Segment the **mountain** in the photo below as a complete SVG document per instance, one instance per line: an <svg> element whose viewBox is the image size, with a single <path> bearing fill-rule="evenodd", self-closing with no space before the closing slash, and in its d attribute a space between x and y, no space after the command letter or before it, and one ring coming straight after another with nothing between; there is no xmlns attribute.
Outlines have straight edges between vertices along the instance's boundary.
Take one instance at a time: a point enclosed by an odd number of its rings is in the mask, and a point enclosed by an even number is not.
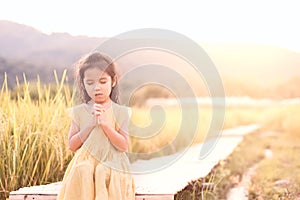
<svg viewBox="0 0 300 200"><path fill-rule="evenodd" d="M67 33L53 33L49 35L42 33L31 27L8 21L0 20L0 57L10 60L21 61L32 63L36 65L41 65L41 67L45 67L66 68L73 64L80 56L96 48L106 38L96 38L81 36L72 36Z"/></svg>
<svg viewBox="0 0 300 200"><path fill-rule="evenodd" d="M267 97L272 97L277 98L300 97L300 90L297 89L300 82L300 53L295 52L282 48L266 45L234 43L211 43L199 42L215 65L221 76L225 89L226 94L231 96L244 95L260 98ZM109 38L78 36L73 36L67 33L53 33L49 35L43 33L31 27L8 21L0 20L0 82L3 82L4 72L6 72L8 77L10 87L14 86L16 76L22 76L24 71L28 79L35 79L36 75L40 73L41 79L45 82L52 81L49 75L56 69L60 74L63 69L68 69L70 79L72 75L71 67L82 55L91 51L96 48L104 41ZM125 56L118 61L121 73L125 74L131 70L131 76L127 77L125 85L132 88L142 84L144 80L152 80L148 78L153 77L160 80L168 79L174 87L181 89L180 95L187 95L186 90L188 85L182 86L178 80L178 74L190 82L197 91L197 95L207 95L205 80L200 81L193 71L188 71L189 66L181 61L176 57L168 55L164 52L150 51L132 52ZM133 73L135 67L140 66L146 63L157 63L157 58L164 65L179 73L176 75L162 70L161 73L158 71L141 70L137 73Z"/></svg>

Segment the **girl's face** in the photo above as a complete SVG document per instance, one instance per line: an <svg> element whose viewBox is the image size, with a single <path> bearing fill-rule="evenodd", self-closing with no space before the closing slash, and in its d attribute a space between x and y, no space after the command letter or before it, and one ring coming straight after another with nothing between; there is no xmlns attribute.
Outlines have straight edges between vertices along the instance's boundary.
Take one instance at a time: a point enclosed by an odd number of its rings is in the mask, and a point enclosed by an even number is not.
<svg viewBox="0 0 300 200"><path fill-rule="evenodd" d="M110 95L112 88L115 84L111 77L110 77L108 73L97 68L89 68L91 69L87 69L84 73L84 77L83 82L88 95L89 95L94 102L103 104L109 101L110 101Z"/></svg>

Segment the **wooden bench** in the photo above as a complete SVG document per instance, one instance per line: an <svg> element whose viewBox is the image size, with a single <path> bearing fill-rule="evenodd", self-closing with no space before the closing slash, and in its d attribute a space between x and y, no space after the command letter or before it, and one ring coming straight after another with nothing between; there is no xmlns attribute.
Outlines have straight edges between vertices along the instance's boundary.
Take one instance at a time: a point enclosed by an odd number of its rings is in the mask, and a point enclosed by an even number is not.
<svg viewBox="0 0 300 200"><path fill-rule="evenodd" d="M250 125L248 126L243 126L232 129L224 130L221 136L217 139L217 143L215 147L209 155L202 159L199 159L199 154L204 144L205 143L192 146L180 157L175 154L158 158L154 158L150 160L139 160L135 162L131 166L133 170L141 168L144 166L154 166L167 159L177 159L174 163L161 169L151 173L137 174L133 174L136 187L136 200L165 200L174 199L174 195L185 187L190 181L195 180L208 175L212 168L222 160L226 159L243 139L244 135L255 131L259 129L259 126L255 125ZM11 192L9 198L11 200L55 200L60 187L60 182L52 183L52 184L37 186L22 188L16 191Z"/></svg>

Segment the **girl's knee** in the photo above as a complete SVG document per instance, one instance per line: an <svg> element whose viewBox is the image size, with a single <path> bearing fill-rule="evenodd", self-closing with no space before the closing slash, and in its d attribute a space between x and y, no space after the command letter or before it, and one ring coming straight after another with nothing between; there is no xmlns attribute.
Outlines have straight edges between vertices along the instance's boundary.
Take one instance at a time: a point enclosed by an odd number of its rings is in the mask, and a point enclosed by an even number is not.
<svg viewBox="0 0 300 200"><path fill-rule="evenodd" d="M81 174L93 174L94 172L94 168L95 168L93 164L88 162L82 162L75 165L75 170Z"/></svg>

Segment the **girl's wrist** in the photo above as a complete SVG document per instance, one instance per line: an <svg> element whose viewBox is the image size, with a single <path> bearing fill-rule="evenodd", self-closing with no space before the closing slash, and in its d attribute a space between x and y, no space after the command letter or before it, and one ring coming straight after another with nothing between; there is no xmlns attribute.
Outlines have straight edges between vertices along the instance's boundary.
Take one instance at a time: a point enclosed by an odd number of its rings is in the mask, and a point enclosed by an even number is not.
<svg viewBox="0 0 300 200"><path fill-rule="evenodd" d="M85 141L80 133L78 133L78 136L81 142L84 143L84 141Z"/></svg>
<svg viewBox="0 0 300 200"><path fill-rule="evenodd" d="M105 120L100 120L98 125L102 128L105 128L109 127L109 123Z"/></svg>
<svg viewBox="0 0 300 200"><path fill-rule="evenodd" d="M104 120L100 120L98 124L100 127L106 127L107 125L107 124Z"/></svg>

